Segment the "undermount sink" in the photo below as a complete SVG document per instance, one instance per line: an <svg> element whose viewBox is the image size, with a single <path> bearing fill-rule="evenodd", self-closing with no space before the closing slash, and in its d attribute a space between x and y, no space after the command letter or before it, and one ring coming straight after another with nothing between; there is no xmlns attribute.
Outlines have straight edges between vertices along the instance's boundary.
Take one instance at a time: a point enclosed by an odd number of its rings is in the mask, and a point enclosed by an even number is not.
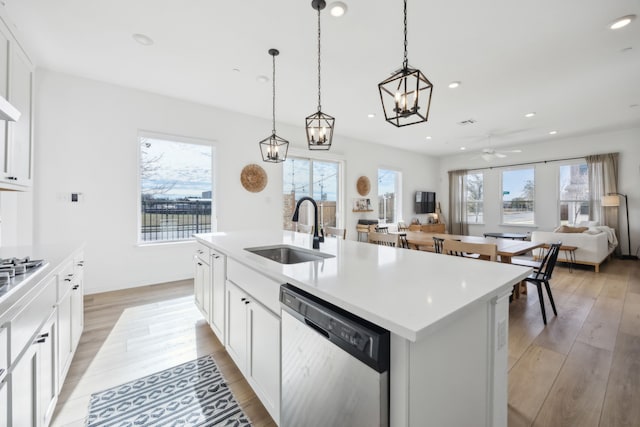
<svg viewBox="0 0 640 427"><path fill-rule="evenodd" d="M334 255L327 254L320 252L310 250L288 245L276 245L272 246L268 246L249 248L245 248L245 250L281 264L293 264L314 261L321 261L327 258L333 258Z"/></svg>

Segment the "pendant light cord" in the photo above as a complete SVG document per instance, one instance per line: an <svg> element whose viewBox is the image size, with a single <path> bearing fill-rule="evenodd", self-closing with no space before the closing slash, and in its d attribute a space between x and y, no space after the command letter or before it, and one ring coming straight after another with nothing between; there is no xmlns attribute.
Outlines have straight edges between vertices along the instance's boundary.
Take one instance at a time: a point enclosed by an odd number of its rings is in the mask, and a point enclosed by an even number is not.
<svg viewBox="0 0 640 427"><path fill-rule="evenodd" d="M273 62L272 71L272 130L274 136L276 134L275 123L275 55L272 55Z"/></svg>
<svg viewBox="0 0 640 427"><path fill-rule="evenodd" d="M317 8L318 14L318 111L321 111L321 22L321 16L320 18L321 8L319 7Z"/></svg>
<svg viewBox="0 0 640 427"><path fill-rule="evenodd" d="M407 28L407 0L404 0L404 54L403 67L404 69L408 68L408 55Z"/></svg>

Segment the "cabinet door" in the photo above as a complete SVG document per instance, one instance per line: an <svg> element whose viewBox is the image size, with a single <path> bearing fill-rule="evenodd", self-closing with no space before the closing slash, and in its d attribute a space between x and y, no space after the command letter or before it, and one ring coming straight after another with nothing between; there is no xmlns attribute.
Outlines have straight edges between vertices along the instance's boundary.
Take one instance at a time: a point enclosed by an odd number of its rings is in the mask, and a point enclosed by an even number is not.
<svg viewBox="0 0 640 427"><path fill-rule="evenodd" d="M47 426L55 408L56 398L58 389L57 388L56 373L57 369L56 362L56 333L57 313L54 312L40 332L36 339L37 350L38 354L37 390L38 396L38 415L40 426Z"/></svg>
<svg viewBox="0 0 640 427"><path fill-rule="evenodd" d="M246 376L248 375L247 370L247 309L248 299L246 294L236 286L227 281L226 289L227 295L227 341L226 350L235 362L241 372Z"/></svg>
<svg viewBox="0 0 640 427"><path fill-rule="evenodd" d="M37 427L37 379L38 361L37 344L32 344L27 347L27 351L15 366L10 376L10 392L12 405L11 410L11 427Z"/></svg>
<svg viewBox="0 0 640 427"><path fill-rule="evenodd" d="M202 313L204 310L203 300L204 282L204 275L203 266L204 264L200 258L194 257L195 264L194 285L194 300L196 305Z"/></svg>
<svg viewBox="0 0 640 427"><path fill-rule="evenodd" d="M72 308L71 295L72 291L69 289L62 297L59 301L57 307L58 323L57 321L58 334L57 338L58 344L58 374L60 389L65 378L72 359L72 333L71 318Z"/></svg>
<svg viewBox="0 0 640 427"><path fill-rule="evenodd" d="M0 383L0 426L9 426L8 409L8 384L7 386L8 377L5 377Z"/></svg>
<svg viewBox="0 0 640 427"><path fill-rule="evenodd" d="M214 252L212 252L211 269L211 288L212 292L211 299L211 311L210 316L212 329L224 346L225 343L224 331L225 307L225 282L226 278L225 267L226 267L225 256Z"/></svg>
<svg viewBox="0 0 640 427"><path fill-rule="evenodd" d="M248 371L249 381L260 398L265 407L277 424L279 421L280 407L280 318L254 300L247 305L248 310L249 328L249 367Z"/></svg>
<svg viewBox="0 0 640 427"><path fill-rule="evenodd" d="M27 57L18 46L13 43L10 47L9 88L9 101L21 114L20 120L9 123L10 153L10 175L16 185L30 185L32 177L31 165L32 149L32 98L33 76L32 67Z"/></svg>
<svg viewBox="0 0 640 427"><path fill-rule="evenodd" d="M73 285L71 289L71 351L75 352L81 336L83 328L83 313L83 272L80 271L75 274Z"/></svg>

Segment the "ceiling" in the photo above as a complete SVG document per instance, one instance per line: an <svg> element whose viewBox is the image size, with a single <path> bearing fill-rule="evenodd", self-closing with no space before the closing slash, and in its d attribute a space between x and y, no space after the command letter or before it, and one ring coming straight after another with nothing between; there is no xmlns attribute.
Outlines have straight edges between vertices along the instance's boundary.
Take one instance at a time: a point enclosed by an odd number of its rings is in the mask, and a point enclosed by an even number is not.
<svg viewBox="0 0 640 427"><path fill-rule="evenodd" d="M377 84L401 66L403 55L402 0L344 0L349 10L341 19L330 16L325 9L322 15L322 111L336 117L336 148L341 135L438 156L459 153L463 145L471 155L487 147L506 147L528 142L538 142L640 124L640 18L620 30L612 31L607 26L620 16L640 13L638 0L548 0L526 1L502 0L411 0L408 4L409 63L423 72L434 85L429 122L398 129L384 121ZM277 47L277 121L300 126L300 135L280 135L288 140L304 139L304 118L317 110L317 17L310 0L234 1L190 0L121 0L99 1L73 0L0 0L38 66L271 119L271 83L259 83L257 76L271 77L271 59L267 49ZM155 44L145 47L131 38L136 32L149 36ZM462 82L456 90L447 88L451 81ZM477 123L464 126L457 123L472 118ZM527 112L536 112L535 117L525 118Z"/></svg>

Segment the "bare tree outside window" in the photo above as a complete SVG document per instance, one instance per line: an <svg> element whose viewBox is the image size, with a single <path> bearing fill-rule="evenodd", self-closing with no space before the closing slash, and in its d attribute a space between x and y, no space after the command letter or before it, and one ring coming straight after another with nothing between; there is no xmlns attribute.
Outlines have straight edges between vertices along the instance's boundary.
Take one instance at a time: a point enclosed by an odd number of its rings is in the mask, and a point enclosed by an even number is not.
<svg viewBox="0 0 640 427"><path fill-rule="evenodd" d="M589 182L588 168L586 163L577 164L563 165L559 167L559 183L560 205L560 225L573 224L578 224L589 219Z"/></svg>
<svg viewBox="0 0 640 427"><path fill-rule="evenodd" d="M534 221L535 181L534 175L535 171L532 167L527 169L521 169L507 170L502 172L502 195L503 199L502 212L502 220L504 224L515 225L532 225L536 223Z"/></svg>
<svg viewBox="0 0 640 427"><path fill-rule="evenodd" d="M183 240L192 238L192 234L212 231L212 212L213 190L212 170L213 166L213 148L210 144L179 141L148 136L140 136L138 140L140 152L139 172L140 176L140 223L138 241L145 242Z"/></svg>
<svg viewBox="0 0 640 427"><path fill-rule="evenodd" d="M467 174L465 178L466 199L467 213L467 223L474 224L479 224L483 223L483 208L484 176L482 172L477 173Z"/></svg>

